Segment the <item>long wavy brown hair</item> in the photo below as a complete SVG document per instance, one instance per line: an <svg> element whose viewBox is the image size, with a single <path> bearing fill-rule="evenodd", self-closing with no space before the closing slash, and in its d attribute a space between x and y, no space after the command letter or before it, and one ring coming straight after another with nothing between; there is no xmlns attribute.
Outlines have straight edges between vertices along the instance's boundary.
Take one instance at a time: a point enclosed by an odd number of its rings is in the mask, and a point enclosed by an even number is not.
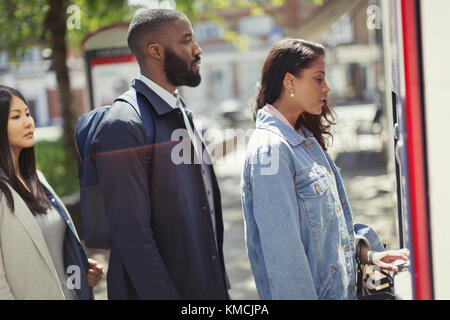
<svg viewBox="0 0 450 320"><path fill-rule="evenodd" d="M259 109L263 108L267 104L271 104L277 100L281 94L283 80L287 72L292 74L297 77L301 76L302 70L309 68L315 61L319 57L325 57L325 48L320 44L300 39L285 38L281 40L272 47L264 64L260 81L260 88L256 98L256 105L254 109L254 115L255 119ZM295 124L295 129L298 130L301 125L305 126L314 136L321 146L325 151L330 143L328 137L332 138L331 130L331 126L335 124L335 113L327 102L323 107L320 115L315 115L305 112L300 115Z"/></svg>

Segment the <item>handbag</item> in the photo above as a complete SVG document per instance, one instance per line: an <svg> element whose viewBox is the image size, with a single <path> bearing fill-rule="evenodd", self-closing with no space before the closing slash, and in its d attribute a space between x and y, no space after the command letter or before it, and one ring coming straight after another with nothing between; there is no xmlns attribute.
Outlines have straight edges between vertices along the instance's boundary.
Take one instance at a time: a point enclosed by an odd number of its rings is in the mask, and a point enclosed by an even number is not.
<svg viewBox="0 0 450 320"><path fill-rule="evenodd" d="M387 272L374 265L369 264L358 261L357 264L358 271L357 276L357 300L395 300L395 296L394 283L393 277L390 272Z"/></svg>

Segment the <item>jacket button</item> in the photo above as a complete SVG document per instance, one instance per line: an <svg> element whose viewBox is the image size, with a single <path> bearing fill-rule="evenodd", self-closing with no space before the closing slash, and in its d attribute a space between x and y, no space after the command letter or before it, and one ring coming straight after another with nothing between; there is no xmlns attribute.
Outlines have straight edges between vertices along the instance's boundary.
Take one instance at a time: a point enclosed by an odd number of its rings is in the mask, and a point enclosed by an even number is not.
<svg viewBox="0 0 450 320"><path fill-rule="evenodd" d="M315 183L314 188L317 193L320 193L321 191L320 187L317 183L316 185Z"/></svg>
<svg viewBox="0 0 450 320"><path fill-rule="evenodd" d="M212 260L215 260L216 258L216 256L214 254L212 257Z"/></svg>
<svg viewBox="0 0 450 320"><path fill-rule="evenodd" d="M208 210L207 209L207 208L204 204L202 207L203 212L204 211Z"/></svg>

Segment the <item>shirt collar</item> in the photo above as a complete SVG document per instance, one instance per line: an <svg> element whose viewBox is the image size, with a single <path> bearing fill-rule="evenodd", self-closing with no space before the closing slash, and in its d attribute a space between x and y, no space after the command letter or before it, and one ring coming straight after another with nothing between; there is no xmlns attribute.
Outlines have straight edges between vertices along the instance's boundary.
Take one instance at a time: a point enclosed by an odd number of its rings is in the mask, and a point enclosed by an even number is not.
<svg viewBox="0 0 450 320"><path fill-rule="evenodd" d="M285 138L290 144L294 146L298 145L308 138L312 136L312 133L308 129L303 126L300 128L305 136L306 138L302 136L288 123L279 118L271 113L267 111L267 108L263 108L258 111L256 123L256 127L259 128L268 130Z"/></svg>
<svg viewBox="0 0 450 320"><path fill-rule="evenodd" d="M295 130L289 122L283 115L280 111L270 104L266 104L263 108L266 112L274 116L279 119L287 125L291 127L291 128Z"/></svg>
<svg viewBox="0 0 450 320"><path fill-rule="evenodd" d="M143 75L139 73L138 79L142 81L145 84L151 89L174 109L178 108L177 103L177 97L176 97L166 90L154 82ZM177 89L174 94L178 95Z"/></svg>

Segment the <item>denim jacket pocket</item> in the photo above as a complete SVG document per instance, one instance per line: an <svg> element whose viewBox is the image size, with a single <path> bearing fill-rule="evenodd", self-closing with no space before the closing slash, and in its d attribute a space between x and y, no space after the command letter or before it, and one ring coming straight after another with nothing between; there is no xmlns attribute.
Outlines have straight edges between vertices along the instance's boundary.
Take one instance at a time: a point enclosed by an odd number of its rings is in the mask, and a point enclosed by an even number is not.
<svg viewBox="0 0 450 320"><path fill-rule="evenodd" d="M322 283L320 288L318 292L318 299L321 300L331 300L335 298L335 290L336 278L338 275L338 271L336 267L334 266L330 266L329 271L326 277Z"/></svg>
<svg viewBox="0 0 450 320"><path fill-rule="evenodd" d="M333 218L333 203L332 196L327 183L327 178L323 175L318 175L306 182L296 184L296 190L302 211L304 211L306 220L311 227L317 228L323 230L327 227L328 222Z"/></svg>

